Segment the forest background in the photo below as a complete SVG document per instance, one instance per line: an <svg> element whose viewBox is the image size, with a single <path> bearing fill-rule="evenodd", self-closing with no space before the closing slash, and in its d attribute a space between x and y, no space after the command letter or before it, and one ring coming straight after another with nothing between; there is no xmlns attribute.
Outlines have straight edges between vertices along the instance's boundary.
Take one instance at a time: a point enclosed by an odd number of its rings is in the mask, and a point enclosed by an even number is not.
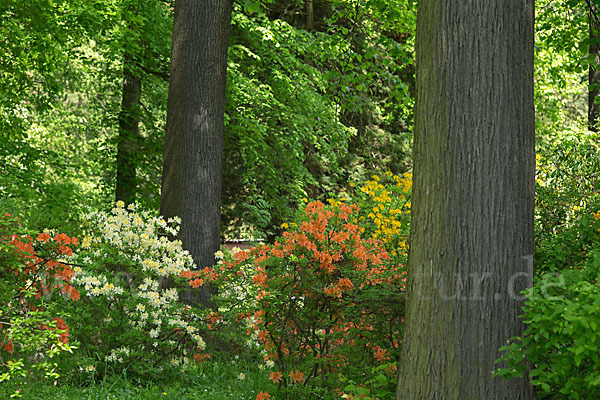
<svg viewBox="0 0 600 400"><path fill-rule="evenodd" d="M357 197L357 188L365 188L387 175L410 178L414 91L414 41L417 1L371 0L268 1L236 0L233 6L228 53L221 221L222 241L233 239L264 239L272 244L307 201ZM116 200L135 201L142 210L159 209L173 17L173 1L108 0L88 1L35 0L27 2L8 0L0 4L0 74L0 175L1 211L16 216L30 231L52 230L83 238L89 212L111 210ZM585 263L597 241L595 228L600 197L597 121L599 22L595 1L536 1L535 84L537 170L536 181L536 259L538 275ZM549 386L542 389L550 393L559 389Z"/></svg>

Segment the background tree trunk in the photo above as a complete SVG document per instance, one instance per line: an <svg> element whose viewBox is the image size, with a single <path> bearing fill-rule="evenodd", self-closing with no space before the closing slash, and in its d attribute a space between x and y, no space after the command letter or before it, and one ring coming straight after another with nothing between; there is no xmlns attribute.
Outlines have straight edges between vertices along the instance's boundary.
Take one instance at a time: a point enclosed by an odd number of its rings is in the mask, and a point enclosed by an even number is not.
<svg viewBox="0 0 600 400"><path fill-rule="evenodd" d="M314 29L314 13L313 2L312 0L308 0L305 2L306 14L306 18L305 29L309 31L313 31Z"/></svg>
<svg viewBox="0 0 600 400"><path fill-rule="evenodd" d="M219 248L220 238L221 173L223 140L226 73L228 40L232 5L232 0L214 0L208 1L176 0L175 4L170 79L167 110L167 121L161 197L161 214L165 217L180 216L182 220L180 235L184 248L188 249L200 269L211 266L215 263L214 254ZM211 288L203 287L196 300L205 305L210 305Z"/></svg>
<svg viewBox="0 0 600 400"><path fill-rule="evenodd" d="M123 70L123 81L121 110L119 116L119 133L117 145L117 153L116 164L117 168L116 179L116 201L121 200L128 204L135 201L136 191L136 173L139 130L139 116L141 101L141 81L133 72L132 57L126 52L124 57Z"/></svg>
<svg viewBox="0 0 600 400"><path fill-rule="evenodd" d="M499 349L512 336L522 334L523 326L519 319L523 302L519 292L532 284L533 222L535 150L533 92L533 0L474 0L464 3L446 0L421 0L418 5L416 50L417 92L415 114L413 218L411 224L411 246L408 264L409 280L405 337L399 367L396 399L415 400L439 399L448 400L532 399L534 395L526 377L507 381L492 376Z"/></svg>
<svg viewBox="0 0 600 400"><path fill-rule="evenodd" d="M600 92L600 71L598 70L600 63L600 34L600 23L597 6L590 2L588 4L588 12L589 32L590 44L588 53L589 61L588 72L589 70L589 80L588 84L589 89L588 98L588 129L594 132L598 132L599 105L595 102Z"/></svg>

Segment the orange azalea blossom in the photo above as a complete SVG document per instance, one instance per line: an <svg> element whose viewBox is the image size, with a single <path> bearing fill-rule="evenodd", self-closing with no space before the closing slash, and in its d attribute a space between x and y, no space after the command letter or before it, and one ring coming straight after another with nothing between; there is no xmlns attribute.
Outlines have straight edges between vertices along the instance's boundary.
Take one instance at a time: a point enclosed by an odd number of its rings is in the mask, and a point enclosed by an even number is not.
<svg viewBox="0 0 600 400"><path fill-rule="evenodd" d="M14 350L14 346L12 341L10 340L6 341L8 342L4 342L0 343L0 344L4 350L10 354L12 354Z"/></svg>
<svg viewBox="0 0 600 400"><path fill-rule="evenodd" d="M62 293L66 294L74 301L78 301L80 298L80 294L78 290L74 287L66 283L65 283L61 289Z"/></svg>
<svg viewBox="0 0 600 400"><path fill-rule="evenodd" d="M299 383L303 381L304 377L304 373L298 370L296 371L290 371L289 375L293 383Z"/></svg>
<svg viewBox="0 0 600 400"><path fill-rule="evenodd" d="M187 279L190 279L199 276L199 271L192 271L188 269L181 271L180 276L181 276Z"/></svg>
<svg viewBox="0 0 600 400"><path fill-rule="evenodd" d="M194 356L194 360L200 363L210 359L210 354L206 353L207 354L197 353Z"/></svg>
<svg viewBox="0 0 600 400"><path fill-rule="evenodd" d="M249 251L245 250L241 250L243 251L239 251L233 254L234 259L238 262L240 263L248 259L250 255Z"/></svg>
<svg viewBox="0 0 600 400"><path fill-rule="evenodd" d="M274 371L276 372L271 372L269 378L273 383L277 383L281 381L283 375L282 374L280 371Z"/></svg>
<svg viewBox="0 0 600 400"><path fill-rule="evenodd" d="M36 240L41 242L45 242L49 241L51 237L50 236L47 232L43 232L39 234L38 235L36 239Z"/></svg>
<svg viewBox="0 0 600 400"><path fill-rule="evenodd" d="M270 394L267 392L262 392L262 391L257 395L256 400L267 400L271 398Z"/></svg>
<svg viewBox="0 0 600 400"><path fill-rule="evenodd" d="M390 359L388 352L380 347L381 346L374 346L375 354L374 352L374 357L378 362L382 363L385 361L391 360Z"/></svg>
<svg viewBox="0 0 600 400"><path fill-rule="evenodd" d="M341 278L338 282L336 286L341 290L343 291L348 290L353 288L354 286L352 282L349 278Z"/></svg>
<svg viewBox="0 0 600 400"><path fill-rule="evenodd" d="M59 254L68 255L66 256L71 256L72 254L72 250L70 247L64 246L59 246L58 251Z"/></svg>
<svg viewBox="0 0 600 400"><path fill-rule="evenodd" d="M46 325L41 326L40 328L43 329L49 329L53 331L56 330L63 331L63 332L59 334L59 339L62 343L67 344L69 341L69 332L70 328L69 327L62 318L58 317L54 317L52 321L56 321L56 328L50 327Z"/></svg>
<svg viewBox="0 0 600 400"><path fill-rule="evenodd" d="M71 243L71 238L67 235L63 233L62 233L55 235L54 240L58 243L62 243L66 245L70 245Z"/></svg>
<svg viewBox="0 0 600 400"><path fill-rule="evenodd" d="M253 281L254 283L260 285L263 289L266 285L266 280L267 276L265 272L263 270L259 270L257 274L253 277Z"/></svg>
<svg viewBox="0 0 600 400"><path fill-rule="evenodd" d="M204 281L203 279L199 278L188 281L190 282L188 284L194 288L198 288L198 287L203 285Z"/></svg>

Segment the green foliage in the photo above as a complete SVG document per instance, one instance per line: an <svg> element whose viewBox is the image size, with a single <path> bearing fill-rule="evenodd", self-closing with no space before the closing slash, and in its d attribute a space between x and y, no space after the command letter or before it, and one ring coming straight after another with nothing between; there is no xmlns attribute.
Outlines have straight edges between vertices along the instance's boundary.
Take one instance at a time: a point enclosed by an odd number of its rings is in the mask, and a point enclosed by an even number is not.
<svg viewBox="0 0 600 400"><path fill-rule="evenodd" d="M589 247L580 249L581 253L567 260L569 269L543 274L528 294L525 311L525 321L528 325L523 337L513 338L509 344L500 349L504 353L501 359L507 364L497 371L498 375L505 377L517 376L527 371L527 363L531 363L532 367L530 374L532 384L539 389L540 398L567 399L582 399L595 398L600 395L600 352L600 289L597 282L600 277L600 211L596 202L594 215L582 217L576 225L578 232L578 239L587 243ZM562 239L567 243L575 238L567 236ZM554 255L560 260L563 254L558 253Z"/></svg>
<svg viewBox="0 0 600 400"><path fill-rule="evenodd" d="M323 94L327 85L324 73L309 62L335 50L333 40L325 35L314 36L305 31L298 30L283 21L270 21L263 15L248 18L236 4L232 20L231 45L229 49L228 88L223 177L224 181L223 215L225 227L239 227L241 223L249 224L266 233L273 234L273 227L288 219L301 198L306 196L306 190L311 186L323 190L335 182L338 155L354 131L339 122L339 113L335 104Z"/></svg>
<svg viewBox="0 0 600 400"><path fill-rule="evenodd" d="M590 133L568 134L547 144L538 146L536 181L536 260L538 272L559 271L569 266L579 265L586 257L594 243L594 236L590 232L590 221L594 206L600 202L600 163L597 155L600 150L598 143L598 133Z"/></svg>
<svg viewBox="0 0 600 400"><path fill-rule="evenodd" d="M588 66L587 47L582 44L588 39L589 31L586 12L587 6L581 0L561 2L550 0L536 1L535 78L536 136L541 143L553 138L568 130L578 130L587 125L587 70Z"/></svg>
<svg viewBox="0 0 600 400"><path fill-rule="evenodd" d="M371 369L371 378L365 382L360 384L356 384L348 381L345 377L341 377L339 381L349 383L343 388L344 393L341 397L349 399L364 399L368 400L385 399L393 399L397 384L396 375L392 373L396 370L396 363L389 363L376 366Z"/></svg>
<svg viewBox="0 0 600 400"><path fill-rule="evenodd" d="M249 235L265 234L272 238L281 232L278 225L291 218L302 197L324 198L326 193L340 192L346 185L348 175L359 182L366 174L385 165L393 165L392 171L404 171L409 146L412 102L410 87L412 80L412 48L415 12L414 3L400 5L393 2L364 2L359 15L352 12L356 8L341 3L315 4L319 28L311 32L298 28L304 25L297 19L304 2L271 3L262 10L254 1L251 12L240 4L234 4L229 54L224 169L223 227L227 235L241 235L242 228L249 226L256 230Z"/></svg>
<svg viewBox="0 0 600 400"><path fill-rule="evenodd" d="M97 2L36 0L23 5L19 2L3 2L0 7L1 31L7 39L1 49L3 84L0 94L0 187L2 208L20 215L29 226L39 228L55 228L77 233L86 209L108 208L113 201L117 128L121 97L121 85L124 53L127 49L143 82L142 111L139 147L140 202L156 208L158 204L166 97L172 13L163 1L107 0Z"/></svg>

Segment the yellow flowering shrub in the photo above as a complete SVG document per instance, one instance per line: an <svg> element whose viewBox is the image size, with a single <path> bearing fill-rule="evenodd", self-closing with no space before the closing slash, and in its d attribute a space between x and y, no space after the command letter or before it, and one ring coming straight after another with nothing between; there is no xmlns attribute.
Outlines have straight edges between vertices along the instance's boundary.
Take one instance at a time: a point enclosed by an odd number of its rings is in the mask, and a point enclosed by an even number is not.
<svg viewBox="0 0 600 400"><path fill-rule="evenodd" d="M362 185L358 187L354 184L350 184L355 189L354 200L360 207L359 219L366 235L378 241L384 246L391 256L403 259L407 256L408 246L408 239L410 224L410 198L412 186L412 173L406 172L399 176L388 171L381 175L374 175Z"/></svg>

